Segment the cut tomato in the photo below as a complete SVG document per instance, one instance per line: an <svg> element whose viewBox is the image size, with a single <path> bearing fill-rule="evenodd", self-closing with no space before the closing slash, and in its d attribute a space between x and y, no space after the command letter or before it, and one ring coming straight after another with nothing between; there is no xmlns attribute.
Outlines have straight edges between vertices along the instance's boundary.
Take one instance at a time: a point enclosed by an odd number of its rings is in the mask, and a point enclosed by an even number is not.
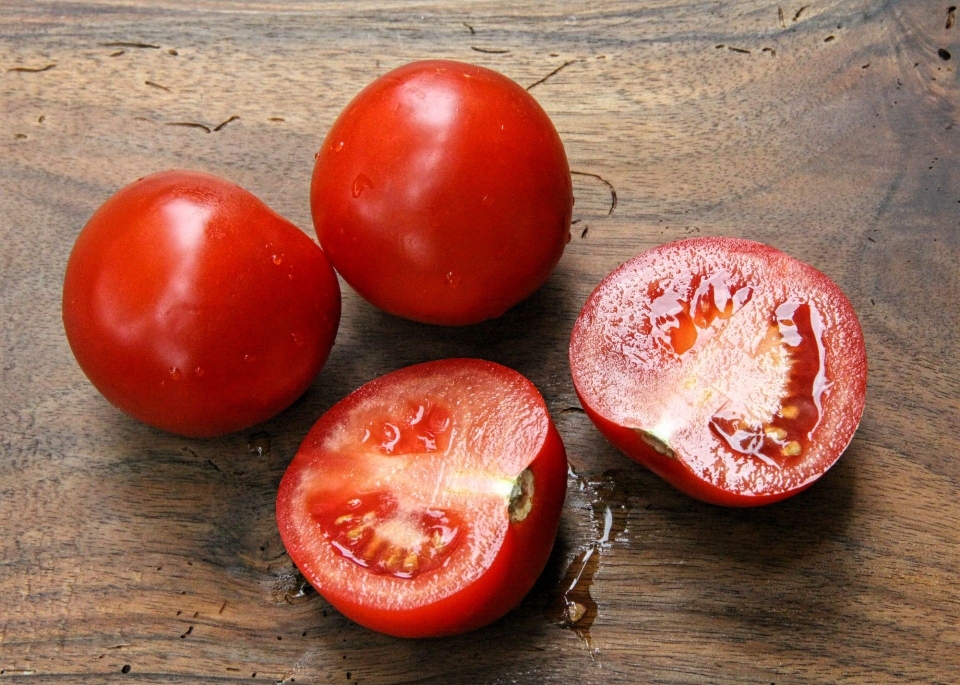
<svg viewBox="0 0 960 685"><path fill-rule="evenodd" d="M494 363L469 359L450 359L408 367L375 380L354 392L323 415L307 436L280 483L277 506L278 525L287 550L303 574L329 602L348 617L369 628L401 637L425 637L465 632L498 619L521 601L546 565L556 534L566 488L566 458L561 439L536 388L520 374Z"/></svg>
<svg viewBox="0 0 960 685"><path fill-rule="evenodd" d="M635 257L610 274L589 297L576 322L570 343L570 362L575 388L588 416L614 445L683 491L704 501L731 506L751 506L779 501L808 487L836 462L849 443L859 423L864 407L867 367L863 335L851 304L836 284L819 271L771 247L745 240L718 237L686 240L664 245Z"/></svg>

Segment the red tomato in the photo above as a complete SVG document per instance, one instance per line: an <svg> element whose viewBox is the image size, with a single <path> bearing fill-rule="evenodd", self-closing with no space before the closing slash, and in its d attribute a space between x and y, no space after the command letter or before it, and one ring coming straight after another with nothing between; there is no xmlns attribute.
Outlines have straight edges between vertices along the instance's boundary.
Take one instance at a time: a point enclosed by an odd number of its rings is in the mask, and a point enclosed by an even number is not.
<svg viewBox="0 0 960 685"><path fill-rule="evenodd" d="M494 71L457 62L436 60L408 64L380 77L354 98L334 124L317 155L311 190L311 205L316 234L338 272L365 299L387 312L427 323L462 326L497 317L542 286L558 262L568 240L573 201L571 179L563 145L547 114L521 86Z"/></svg>
<svg viewBox="0 0 960 685"><path fill-rule="evenodd" d="M325 413L309 433L280 483L277 506L278 527L288 552L303 574L334 607L363 626L400 637L425 637L461 633L492 622L516 606L532 586L546 564L554 541L565 494L567 467L563 444L537 389L523 376L498 364L472 359L447 359L404 368L366 384Z"/></svg>
<svg viewBox="0 0 960 685"><path fill-rule="evenodd" d="M841 456L858 426L864 406L867 366L862 332L852 306L837 285L816 269L763 244L731 238L698 238L664 245L635 257L609 275L588 299L575 325L570 346L570 360L575 388L588 415L613 444L684 492L708 502L733 506L754 506L784 499L810 486Z"/></svg>
<svg viewBox="0 0 960 685"><path fill-rule="evenodd" d="M83 371L105 398L125 412L157 428L188 436L210 436L239 430L269 418L293 402L311 383L327 359L339 325L340 297L338 281L322 250L297 228L242 188L213 176L196 172L170 171L149 176L122 189L97 210L79 235L67 264L63 295L63 319L68 341Z"/></svg>

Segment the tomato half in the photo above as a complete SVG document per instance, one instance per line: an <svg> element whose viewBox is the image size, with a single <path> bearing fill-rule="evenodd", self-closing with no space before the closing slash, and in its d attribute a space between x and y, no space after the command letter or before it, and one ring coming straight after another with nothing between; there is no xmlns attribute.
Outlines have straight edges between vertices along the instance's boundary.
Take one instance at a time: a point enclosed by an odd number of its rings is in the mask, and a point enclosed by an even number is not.
<svg viewBox="0 0 960 685"><path fill-rule="evenodd" d="M840 288L821 272L773 248L750 241L721 237L685 240L664 245L637 256L610 274L589 297L574 327L569 351L574 385L588 416L613 444L681 490L704 501L730 506L753 506L781 500L808 487L836 462L851 440L863 413L867 370L864 340L855 312Z"/></svg>
<svg viewBox="0 0 960 685"><path fill-rule="evenodd" d="M530 94L509 78L488 69L448 60L414 62L383 75L360 92L335 121L317 155L311 190L312 215L319 240L338 272L360 295L379 308L407 318L434 324L465 325L497 317L541 287L557 264L568 241L573 202L571 178L563 145L547 114Z"/></svg>
<svg viewBox="0 0 960 685"><path fill-rule="evenodd" d="M241 187L211 175L185 171L170 171L148 176L120 190L97 210L79 235L66 267L62 304L65 332L77 361L94 386L116 407L154 427L188 436L209 436L236 431L267 419L292 403L309 386L327 359L339 325L340 293L337 278L321 249L308 236Z"/></svg>
<svg viewBox="0 0 960 685"><path fill-rule="evenodd" d="M404 368L368 383L331 408L312 428L281 481L277 504L279 531L293 561L324 598L349 618L369 628L400 637L428 637L466 632L494 621L519 604L545 566L555 538L566 489L566 457L561 439L536 388L519 373L493 363L470 359L448 359Z"/></svg>

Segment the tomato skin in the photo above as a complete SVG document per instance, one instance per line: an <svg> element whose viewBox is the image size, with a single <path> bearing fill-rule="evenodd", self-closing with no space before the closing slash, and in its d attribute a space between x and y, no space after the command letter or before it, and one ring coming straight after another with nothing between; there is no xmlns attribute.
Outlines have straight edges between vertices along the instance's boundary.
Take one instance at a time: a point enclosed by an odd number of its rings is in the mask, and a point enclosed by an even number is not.
<svg viewBox="0 0 960 685"><path fill-rule="evenodd" d="M310 431L281 481L277 503L277 519L281 535L293 560L322 596L343 614L365 627L395 636L413 638L459 634L487 625L516 607L533 586L547 562L555 539L566 489L567 463L562 441L537 390L522 376L497 364L471 359L448 359L404 368L368 383L331 408ZM524 519L495 526L497 539L490 539L483 516L507 516L506 503L472 492L454 497L453 504L441 504L443 499L419 502L421 507L449 506L470 530L465 539L478 539L477 546L494 552L474 555L468 548L431 573L399 581L364 572L353 563L337 556L310 520L305 504L315 487L327 488L318 497L325 502L362 495L366 488L398 476L396 470L377 466L383 456L371 456L348 438L333 449L330 442L340 431L354 432L365 424L355 418L395 389L414 399L422 396L406 390L420 383L429 388L430 397L452 402L453 445L443 453L439 471L428 472L428 490L443 490L442 479L461 469L479 469L495 477L500 472L497 460L505 458L513 464L512 469L529 469L533 475L534 491L532 507ZM519 453L509 456L463 455L468 435L479 429L481 433L520 435ZM490 398L489 388L500 389L522 406L523 426L508 426L517 416L505 416L485 402L475 406L478 396ZM477 413L494 417L471 426L465 421ZM418 454L404 469L427 457ZM466 582L459 581L464 574L473 574ZM403 496L402 486L397 485L396 495Z"/></svg>
<svg viewBox="0 0 960 685"><path fill-rule="evenodd" d="M334 342L340 318L340 285L322 250L296 227L241 187L211 175L189 171L167 171L148 176L118 191L95 212L78 237L67 264L63 292L63 321L69 344L82 370L106 399L126 413L161 430L192 437L208 437L240 430L270 418L302 394L320 371Z"/></svg>
<svg viewBox="0 0 960 685"><path fill-rule="evenodd" d="M774 503L807 489L837 461L853 437L865 405L867 366L863 335L852 305L836 284L819 271L771 247L745 240L718 237L684 240L654 248L624 263L601 282L583 307L571 336L570 361L575 388L585 411L601 433L619 449L685 493L703 501L724 506L748 507Z"/></svg>
<svg viewBox="0 0 960 685"><path fill-rule="evenodd" d="M318 152L311 187L311 207L317 236L337 270L360 295L384 311L422 322L446 325L466 325L497 317L541 287L556 266L568 241L573 202L571 178L563 145L547 114L522 87L495 71L452 61L432 60L408 64L383 75L360 92L337 119Z"/></svg>

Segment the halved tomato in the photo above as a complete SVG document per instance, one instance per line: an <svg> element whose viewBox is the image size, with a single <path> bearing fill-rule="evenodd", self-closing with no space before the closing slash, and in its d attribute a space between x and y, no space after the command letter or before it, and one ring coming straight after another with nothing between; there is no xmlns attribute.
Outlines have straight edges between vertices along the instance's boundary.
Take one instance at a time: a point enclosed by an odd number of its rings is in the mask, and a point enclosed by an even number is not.
<svg viewBox="0 0 960 685"><path fill-rule="evenodd" d="M863 335L852 305L836 284L819 271L771 247L745 240L716 237L685 240L664 245L639 255L610 274L589 297L575 324L570 345L570 362L575 388L588 416L614 445L683 491L704 501L731 506L754 506L784 499L808 487L836 462L851 440L863 413L867 368Z"/></svg>
<svg viewBox="0 0 960 685"><path fill-rule="evenodd" d="M277 515L281 536L294 562L322 596L349 618L369 628L401 637L428 637L465 632L494 621L516 606L530 589L545 566L555 539L565 493L567 466L563 444L537 389L519 373L491 362L469 359L449 359L407 367L368 383L328 410L312 428L285 474L278 490Z"/></svg>

